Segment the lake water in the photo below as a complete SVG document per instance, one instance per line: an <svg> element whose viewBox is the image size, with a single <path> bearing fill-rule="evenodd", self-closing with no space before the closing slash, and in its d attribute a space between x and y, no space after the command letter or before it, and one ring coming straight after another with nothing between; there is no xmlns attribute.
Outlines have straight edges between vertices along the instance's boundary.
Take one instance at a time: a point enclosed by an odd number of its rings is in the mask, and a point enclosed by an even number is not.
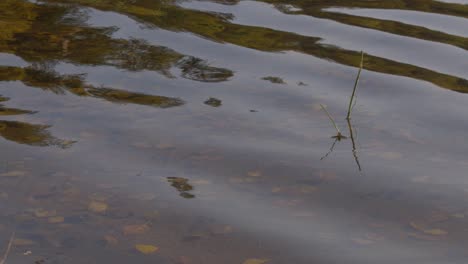
<svg viewBox="0 0 468 264"><path fill-rule="evenodd" d="M376 264L465 264L468 260L468 0L333 1L315 0L213 1L134 0L0 0L0 264L101 263L246 264ZM364 60L349 123L346 119L348 105L364 51ZM346 139L332 138L337 132L321 105L327 109Z"/></svg>

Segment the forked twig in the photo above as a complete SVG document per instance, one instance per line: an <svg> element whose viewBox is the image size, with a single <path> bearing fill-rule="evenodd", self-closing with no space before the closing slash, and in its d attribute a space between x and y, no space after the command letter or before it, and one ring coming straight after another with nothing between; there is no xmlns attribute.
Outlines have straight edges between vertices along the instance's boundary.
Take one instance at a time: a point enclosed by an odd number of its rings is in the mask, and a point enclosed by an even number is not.
<svg viewBox="0 0 468 264"><path fill-rule="evenodd" d="M330 113L327 110L321 103L320 105L321 107L325 112L332 123L337 132L337 135L332 137L333 138L337 138L335 139L340 140L345 138L347 137L343 135L337 125Z"/></svg>
<svg viewBox="0 0 468 264"><path fill-rule="evenodd" d="M0 259L0 264L5 264L12 247L14 239L15 239L15 232L14 230L11 236L5 252L1 260Z"/></svg>

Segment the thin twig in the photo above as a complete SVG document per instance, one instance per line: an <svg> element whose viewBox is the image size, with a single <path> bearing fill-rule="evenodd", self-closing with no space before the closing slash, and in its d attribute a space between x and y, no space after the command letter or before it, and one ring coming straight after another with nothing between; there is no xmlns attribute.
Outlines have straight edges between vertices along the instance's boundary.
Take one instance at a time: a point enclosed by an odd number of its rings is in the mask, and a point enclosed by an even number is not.
<svg viewBox="0 0 468 264"><path fill-rule="evenodd" d="M337 138L336 138L331 146L329 150L320 160L323 160L329 156L333 151L336 144L338 140Z"/></svg>
<svg viewBox="0 0 468 264"><path fill-rule="evenodd" d="M362 171L361 164L360 164L357 152L356 143L355 145L355 140L352 127L351 122L348 118L347 120L348 126L351 140L352 144L352 152L356 163L358 167L359 171Z"/></svg>
<svg viewBox="0 0 468 264"><path fill-rule="evenodd" d="M344 137L341 132L336 123L331 115L327 110L321 103L320 105L321 107L325 112L332 123L337 132L337 134L336 138L339 138L340 139Z"/></svg>
<svg viewBox="0 0 468 264"><path fill-rule="evenodd" d="M353 106L353 102L355 98L356 95L355 95L358 84L360 77L361 72L363 67L364 53L365 52L361 51L361 60L359 69L358 74L356 78L352 93L351 97L350 98L347 115L346 119L349 120L351 115L351 113Z"/></svg>
<svg viewBox="0 0 468 264"><path fill-rule="evenodd" d="M2 259L0 260L0 264L5 264L9 254L12 247L13 242L15 238L15 232L14 230L11 236L7 247Z"/></svg>

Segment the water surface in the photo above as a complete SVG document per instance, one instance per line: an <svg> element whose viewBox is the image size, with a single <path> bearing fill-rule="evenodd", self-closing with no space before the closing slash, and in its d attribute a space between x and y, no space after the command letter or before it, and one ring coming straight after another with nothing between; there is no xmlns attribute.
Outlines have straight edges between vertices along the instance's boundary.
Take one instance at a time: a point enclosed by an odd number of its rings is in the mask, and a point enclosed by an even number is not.
<svg viewBox="0 0 468 264"><path fill-rule="evenodd" d="M468 144L466 140L468 100L468 1L296 1L276 0L254 1L90 0L4 0L0 2L0 199L0 248L7 258L6 263L227 263L259 264L264 263L426 263L466 263L468 242ZM365 52L356 101L350 122L345 120L348 103L360 63L361 51ZM347 139L335 140L336 132L320 104L329 110Z"/></svg>

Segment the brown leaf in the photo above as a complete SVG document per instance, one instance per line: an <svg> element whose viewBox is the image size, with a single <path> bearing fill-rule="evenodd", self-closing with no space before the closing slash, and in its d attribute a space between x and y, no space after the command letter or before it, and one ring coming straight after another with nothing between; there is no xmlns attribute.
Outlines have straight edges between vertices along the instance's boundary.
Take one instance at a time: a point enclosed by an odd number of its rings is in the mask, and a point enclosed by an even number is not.
<svg viewBox="0 0 468 264"><path fill-rule="evenodd" d="M248 259L243 262L243 264L264 264L270 261L268 260L270 259L264 259L250 258L252 259Z"/></svg>
<svg viewBox="0 0 468 264"><path fill-rule="evenodd" d="M34 215L39 218L51 217L56 216L56 212L55 210L49 211L48 211L44 209L40 208L41 209L37 209L34 211Z"/></svg>
<svg viewBox="0 0 468 264"><path fill-rule="evenodd" d="M178 257L175 261L176 264L191 264L192 262L190 258L185 256L182 256Z"/></svg>
<svg viewBox="0 0 468 264"><path fill-rule="evenodd" d="M110 235L106 235L105 234L104 239L108 245L114 245L118 244L118 242L117 238L113 237L115 236Z"/></svg>
<svg viewBox="0 0 468 264"><path fill-rule="evenodd" d="M257 170L253 170L255 171L249 171L247 174L248 176L253 177L258 177L262 176L262 175L261 171Z"/></svg>
<svg viewBox="0 0 468 264"><path fill-rule="evenodd" d="M35 242L31 240L27 239L26 239L17 238L13 240L13 245L16 246L30 246L35 244Z"/></svg>
<svg viewBox="0 0 468 264"><path fill-rule="evenodd" d="M106 203L97 201L91 201L88 206L88 210L95 213L104 213L108 209L108 205Z"/></svg>
<svg viewBox="0 0 468 264"><path fill-rule="evenodd" d="M221 235L231 233L233 232L233 230L232 226L228 225L216 225L211 227L211 233L214 235Z"/></svg>
<svg viewBox="0 0 468 264"><path fill-rule="evenodd" d="M60 216L52 216L54 217L49 217L48 220L49 223L53 223L54 224L59 223L63 223L64 221L64 217Z"/></svg>

